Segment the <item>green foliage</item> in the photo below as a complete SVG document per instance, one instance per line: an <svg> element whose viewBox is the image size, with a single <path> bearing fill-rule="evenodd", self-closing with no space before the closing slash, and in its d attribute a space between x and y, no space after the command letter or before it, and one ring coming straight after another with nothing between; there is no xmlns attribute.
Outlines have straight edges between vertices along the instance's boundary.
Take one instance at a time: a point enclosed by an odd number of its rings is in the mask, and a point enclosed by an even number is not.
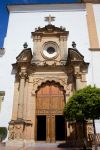
<svg viewBox="0 0 100 150"><path fill-rule="evenodd" d="M5 139L7 135L7 128L5 127L0 127L0 137L1 141Z"/></svg>
<svg viewBox="0 0 100 150"><path fill-rule="evenodd" d="M89 86L86 87L78 91L76 91L76 93L74 95L70 97L68 101L65 105L64 110L64 114L66 118L66 119L71 120L81 121L89 119L99 119L100 117L100 88L93 87Z"/></svg>

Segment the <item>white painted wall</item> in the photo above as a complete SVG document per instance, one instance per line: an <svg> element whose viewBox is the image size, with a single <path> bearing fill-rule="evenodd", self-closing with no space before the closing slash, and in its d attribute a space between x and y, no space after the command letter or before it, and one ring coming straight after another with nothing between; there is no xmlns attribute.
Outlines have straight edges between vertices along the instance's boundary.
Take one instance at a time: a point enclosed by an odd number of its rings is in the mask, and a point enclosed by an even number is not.
<svg viewBox="0 0 100 150"><path fill-rule="evenodd" d="M92 58L92 54L91 53L88 49L89 48L89 44L87 26L86 17L86 13L84 5L78 4L80 5L73 4L69 4L67 5L48 5L50 6L46 5L36 6L38 5L32 6L34 5L26 6L28 5L22 6L10 6L9 8L10 12L8 28L7 34L4 45L6 51L5 55L1 58L0 59L0 66L1 70L0 77L0 90L5 90L6 92L5 98L3 103L2 104L2 109L0 113L0 126L7 126L9 121L11 120L12 107L13 99L14 76L15 75L11 75L11 72L12 68L11 64L16 62L16 58L21 51L23 50L23 46L24 42L27 42L29 46L33 49L33 43L31 37L31 32L35 30L35 28L39 26L42 27L44 26L48 23L44 21L44 17L48 16L50 14L56 17L55 22L51 23L58 27L62 26L66 27L66 30L69 31L68 43L68 47L71 47L72 41L75 41L77 45L77 49L84 55L85 59L86 62L90 62L91 62ZM88 84L92 83L93 84L94 84L93 80L98 83L98 87L99 86L100 80L99 76L94 73L95 78L94 79L92 75L93 67L92 69L92 64L90 63L89 70L89 72L87 76ZM93 56L94 57L93 64L97 65L98 60L95 63L96 57L94 53ZM98 67L93 70L98 72ZM97 55L99 60L99 54L95 54ZM95 77L98 76L98 78Z"/></svg>
<svg viewBox="0 0 100 150"><path fill-rule="evenodd" d="M100 60L100 50L98 51L91 52L91 59L92 73L92 84L96 85L96 87L100 87L100 66L99 68ZM93 4L93 7L95 19L96 26L98 39L99 41L99 49L100 47L100 4ZM100 120L97 120L95 121L96 125L96 131L100 133Z"/></svg>

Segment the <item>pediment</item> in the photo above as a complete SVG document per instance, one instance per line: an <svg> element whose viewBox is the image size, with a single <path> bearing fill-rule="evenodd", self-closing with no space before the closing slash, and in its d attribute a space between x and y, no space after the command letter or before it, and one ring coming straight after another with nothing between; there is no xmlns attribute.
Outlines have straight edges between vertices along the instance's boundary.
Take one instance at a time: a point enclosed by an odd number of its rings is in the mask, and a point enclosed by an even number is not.
<svg viewBox="0 0 100 150"><path fill-rule="evenodd" d="M18 63L19 62L31 62L32 57L32 53L30 48L26 49L24 49L16 58Z"/></svg>
<svg viewBox="0 0 100 150"><path fill-rule="evenodd" d="M41 28L39 27L35 29L35 32L32 32L32 36L35 36L40 34L40 36L44 35L45 34L60 34L66 36L69 34L68 30L67 32L65 28L61 26L62 27L57 27L51 24L49 24L47 25L46 26Z"/></svg>
<svg viewBox="0 0 100 150"><path fill-rule="evenodd" d="M68 51L68 60L75 62L79 62L77 61L81 62L79 61L84 61L84 57L77 49L69 48Z"/></svg>

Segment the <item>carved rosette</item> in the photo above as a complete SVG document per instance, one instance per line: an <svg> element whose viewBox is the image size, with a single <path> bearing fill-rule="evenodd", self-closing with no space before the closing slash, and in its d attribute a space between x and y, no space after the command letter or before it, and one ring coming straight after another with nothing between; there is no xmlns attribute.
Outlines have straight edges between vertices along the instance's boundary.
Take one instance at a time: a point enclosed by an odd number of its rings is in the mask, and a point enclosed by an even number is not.
<svg viewBox="0 0 100 150"><path fill-rule="evenodd" d="M28 77L28 74L25 72L21 72L20 71L19 76L20 81L21 79L25 79L25 81Z"/></svg>

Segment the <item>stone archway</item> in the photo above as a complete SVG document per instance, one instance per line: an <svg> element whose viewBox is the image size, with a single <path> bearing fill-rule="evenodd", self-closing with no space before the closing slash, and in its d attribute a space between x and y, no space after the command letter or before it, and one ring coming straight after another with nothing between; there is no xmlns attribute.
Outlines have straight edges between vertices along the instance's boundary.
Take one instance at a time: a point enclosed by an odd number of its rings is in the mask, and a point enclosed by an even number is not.
<svg viewBox="0 0 100 150"><path fill-rule="evenodd" d="M51 77L39 78L35 78L33 82L33 86L32 93L34 95L39 87L44 83L49 82L47 81L51 82L54 82L59 84L60 87L61 85L66 93L66 95L70 96L73 92L73 82L72 81L68 83L68 77L67 76L63 78L57 77Z"/></svg>
<svg viewBox="0 0 100 150"><path fill-rule="evenodd" d="M39 86L37 91L36 92L36 129L35 133L36 137L36 141L40 141L55 142L58 140L65 140L66 131L65 130L65 123L63 115L63 111L65 100L65 92L63 86L60 85L60 84L53 81L48 81L46 82L41 84L41 86ZM61 131L62 129L62 133Z"/></svg>

